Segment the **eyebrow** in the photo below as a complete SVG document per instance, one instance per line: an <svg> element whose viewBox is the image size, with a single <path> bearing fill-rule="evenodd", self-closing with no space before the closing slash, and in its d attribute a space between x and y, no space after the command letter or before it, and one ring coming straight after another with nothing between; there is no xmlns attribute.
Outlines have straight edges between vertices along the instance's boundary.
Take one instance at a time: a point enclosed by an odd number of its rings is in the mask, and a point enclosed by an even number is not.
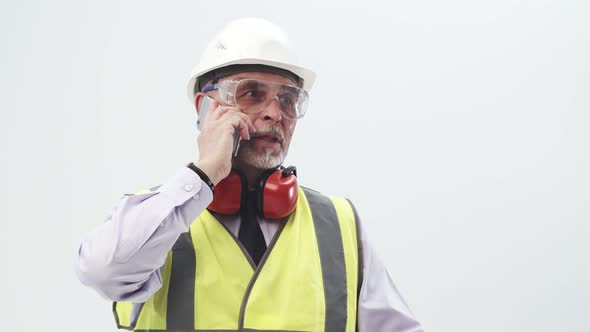
<svg viewBox="0 0 590 332"><path fill-rule="evenodd" d="M257 81L248 81L250 82L246 82L245 86L248 88L254 87L254 86L262 88L268 88L268 85L263 82Z"/></svg>
<svg viewBox="0 0 590 332"><path fill-rule="evenodd" d="M295 94L299 91L298 88L291 86L283 86L281 89L281 91L287 91Z"/></svg>

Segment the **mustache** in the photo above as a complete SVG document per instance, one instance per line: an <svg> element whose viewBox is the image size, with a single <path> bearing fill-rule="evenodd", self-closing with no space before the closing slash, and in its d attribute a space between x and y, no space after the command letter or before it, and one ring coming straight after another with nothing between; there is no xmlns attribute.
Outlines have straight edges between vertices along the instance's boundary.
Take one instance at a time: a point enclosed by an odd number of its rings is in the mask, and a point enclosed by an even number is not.
<svg viewBox="0 0 590 332"><path fill-rule="evenodd" d="M281 143L284 142L285 137L283 131L278 127L266 127L268 128L263 128L255 131L255 132L250 133L250 136L253 137L269 135L276 135L279 139Z"/></svg>

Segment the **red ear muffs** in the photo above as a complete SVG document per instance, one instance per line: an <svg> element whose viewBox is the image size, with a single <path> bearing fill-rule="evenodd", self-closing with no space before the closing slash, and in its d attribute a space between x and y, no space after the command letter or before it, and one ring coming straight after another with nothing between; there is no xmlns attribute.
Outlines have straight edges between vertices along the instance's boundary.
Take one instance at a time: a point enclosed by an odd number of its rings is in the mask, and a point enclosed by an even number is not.
<svg viewBox="0 0 590 332"><path fill-rule="evenodd" d="M240 209L241 198L242 178L237 172L233 171L215 186L215 193L213 199L208 208L213 211L221 214L232 215L238 213Z"/></svg>
<svg viewBox="0 0 590 332"><path fill-rule="evenodd" d="M295 209L298 195L298 190L295 167L289 167L282 170L277 170L267 177L265 181L261 183L262 187L261 211L264 218L275 219L286 217Z"/></svg>
<svg viewBox="0 0 590 332"><path fill-rule="evenodd" d="M282 168L265 173L259 183L258 193L259 192L257 211L263 218L270 219L280 219L291 214L295 209L298 196L298 188L295 167L291 166L292 167ZM207 208L217 213L230 215L237 214L240 210L241 205L242 191L245 186L245 181L240 174L234 170L224 179L215 186L215 194L213 200Z"/></svg>

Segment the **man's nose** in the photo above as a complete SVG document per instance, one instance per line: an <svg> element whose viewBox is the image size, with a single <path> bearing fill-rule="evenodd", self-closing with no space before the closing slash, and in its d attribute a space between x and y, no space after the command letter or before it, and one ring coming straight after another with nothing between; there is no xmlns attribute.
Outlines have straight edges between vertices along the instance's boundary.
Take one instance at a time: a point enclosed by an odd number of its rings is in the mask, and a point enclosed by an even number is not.
<svg viewBox="0 0 590 332"><path fill-rule="evenodd" d="M280 107L280 103L277 96L274 97L267 106L262 112L263 119L266 120L272 120L276 122L278 122L282 120L282 115Z"/></svg>

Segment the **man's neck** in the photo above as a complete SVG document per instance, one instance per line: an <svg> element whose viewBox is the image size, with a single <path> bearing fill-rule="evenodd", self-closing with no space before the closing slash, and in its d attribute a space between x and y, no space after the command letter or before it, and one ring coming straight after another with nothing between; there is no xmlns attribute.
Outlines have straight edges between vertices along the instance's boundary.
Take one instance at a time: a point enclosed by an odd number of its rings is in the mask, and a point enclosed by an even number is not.
<svg viewBox="0 0 590 332"><path fill-rule="evenodd" d="M234 165L234 168L241 173L242 176L244 176L247 182L247 188L252 189L256 187L258 183L257 183L263 173L267 171L266 169L262 169L258 168L248 165L238 164L240 165Z"/></svg>

